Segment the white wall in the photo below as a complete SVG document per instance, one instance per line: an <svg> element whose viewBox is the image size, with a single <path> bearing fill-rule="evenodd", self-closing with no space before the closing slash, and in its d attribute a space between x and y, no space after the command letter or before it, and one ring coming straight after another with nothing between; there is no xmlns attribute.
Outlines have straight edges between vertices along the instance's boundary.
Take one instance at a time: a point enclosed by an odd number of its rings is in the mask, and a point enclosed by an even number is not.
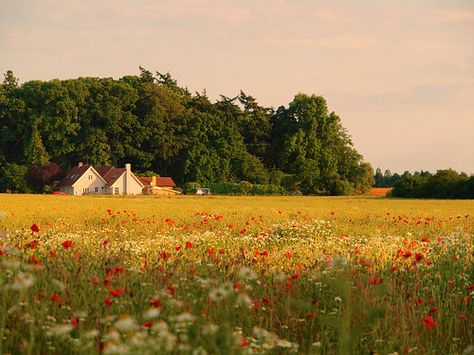
<svg viewBox="0 0 474 355"><path fill-rule="evenodd" d="M111 187L111 188L107 193L115 194L115 188L119 187L119 194L136 195L141 195L142 193L142 188L141 186L136 180L133 176L129 175L126 173L116 180L116 181Z"/></svg>
<svg viewBox="0 0 474 355"><path fill-rule="evenodd" d="M73 190L74 188L73 195L94 194L101 194L105 193L105 184L99 174L91 167L73 184ZM89 175L92 175L92 180L89 179ZM84 189L88 189L88 192L84 192ZM99 189L96 193L95 188Z"/></svg>

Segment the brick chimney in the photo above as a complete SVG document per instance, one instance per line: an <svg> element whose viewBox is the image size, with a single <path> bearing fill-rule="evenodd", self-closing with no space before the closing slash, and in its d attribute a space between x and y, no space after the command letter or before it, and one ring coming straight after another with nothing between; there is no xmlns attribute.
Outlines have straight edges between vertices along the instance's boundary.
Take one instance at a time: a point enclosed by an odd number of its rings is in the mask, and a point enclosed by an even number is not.
<svg viewBox="0 0 474 355"><path fill-rule="evenodd" d="M78 165L78 167L82 167L83 166L83 162L79 162Z"/></svg>

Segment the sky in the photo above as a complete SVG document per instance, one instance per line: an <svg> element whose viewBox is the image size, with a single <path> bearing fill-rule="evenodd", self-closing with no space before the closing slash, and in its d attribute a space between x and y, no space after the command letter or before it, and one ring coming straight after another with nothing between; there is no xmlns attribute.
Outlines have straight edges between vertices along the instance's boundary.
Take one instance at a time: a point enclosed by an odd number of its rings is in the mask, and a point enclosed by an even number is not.
<svg viewBox="0 0 474 355"><path fill-rule="evenodd" d="M138 67L142 66L151 71L168 72L182 85L194 91L206 90L211 99L217 99L220 94L230 97L236 96L240 90L255 97L261 105L272 107L287 106L298 92L325 96L331 111L336 112L351 135L355 147L372 166L397 172L421 170L434 171L449 168L474 174L474 0L377 0L326 1L312 0L70 0L0 0L0 72L12 70L21 81L75 78L82 76L119 77L139 73Z"/></svg>

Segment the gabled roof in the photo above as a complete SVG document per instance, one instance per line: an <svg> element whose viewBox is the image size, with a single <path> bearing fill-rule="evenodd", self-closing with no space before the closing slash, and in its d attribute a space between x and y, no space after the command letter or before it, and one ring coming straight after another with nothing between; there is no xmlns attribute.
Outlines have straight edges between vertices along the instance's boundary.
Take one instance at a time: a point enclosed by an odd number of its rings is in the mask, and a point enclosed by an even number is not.
<svg viewBox="0 0 474 355"><path fill-rule="evenodd" d="M106 184L107 186L111 186L126 172L126 168L104 167L99 167L95 168L91 165L74 166L67 174L65 178L61 181L58 187L64 187L71 186L81 178L86 172L90 168L95 171ZM143 188L144 186L143 182L135 176L132 171L131 175Z"/></svg>
<svg viewBox="0 0 474 355"><path fill-rule="evenodd" d="M111 186L126 172L126 168L104 167L100 167L96 169L106 182L107 186ZM144 187L143 183L137 178L133 172L131 172L131 176L143 187ZM101 174L104 173L104 175Z"/></svg>
<svg viewBox="0 0 474 355"><path fill-rule="evenodd" d="M171 177L156 177L156 186L163 187L176 187L176 184ZM143 184L145 186L151 186L152 181L152 177L139 177L139 179Z"/></svg>
<svg viewBox="0 0 474 355"><path fill-rule="evenodd" d="M81 166L76 166L69 170L65 178L63 179L59 185L59 187L62 187L71 186L88 170L91 165L83 165Z"/></svg>
<svg viewBox="0 0 474 355"><path fill-rule="evenodd" d="M96 167L95 170L103 177L112 169L114 168L112 167Z"/></svg>
<svg viewBox="0 0 474 355"><path fill-rule="evenodd" d="M126 171L126 169L124 168L120 168L110 167L108 171L102 176L106 182L108 186L110 186L114 184ZM103 171L107 168L103 167L102 167Z"/></svg>
<svg viewBox="0 0 474 355"><path fill-rule="evenodd" d="M103 178L92 165L89 165L85 164L87 165L78 166L74 167L68 171L67 175L66 176L58 185L58 187L66 187L74 185L89 169L90 168L99 174L100 178L105 181Z"/></svg>

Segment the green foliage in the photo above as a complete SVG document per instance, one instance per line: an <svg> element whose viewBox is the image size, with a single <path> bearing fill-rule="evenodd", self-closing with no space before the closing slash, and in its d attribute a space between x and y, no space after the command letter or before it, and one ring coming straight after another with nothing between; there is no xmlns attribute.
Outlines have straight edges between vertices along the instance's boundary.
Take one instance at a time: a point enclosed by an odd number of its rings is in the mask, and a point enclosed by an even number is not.
<svg viewBox="0 0 474 355"><path fill-rule="evenodd" d="M29 167L42 167L46 166L49 162L50 157L43 144L41 137L37 128L36 124L34 124L32 130L30 140L28 144L25 148L25 153L26 162Z"/></svg>
<svg viewBox="0 0 474 355"><path fill-rule="evenodd" d="M13 163L8 163L1 167L0 168L0 192L26 193L32 192L32 190L25 180L25 176L28 170L26 166L20 165Z"/></svg>
<svg viewBox="0 0 474 355"><path fill-rule="evenodd" d="M350 138L337 115L329 112L324 97L298 94L290 104L275 111L259 105L254 97L243 92L233 98L223 97L213 104L204 92L192 94L186 89L179 86L169 73L152 72L140 67L140 75L126 76L118 80L110 78L81 78L69 80L30 81L18 86L18 81L10 71L5 74L5 79L0 86L0 164L11 163L39 167L47 165L49 161L58 163L65 171L78 161L96 165L112 165L121 166L130 162L137 173L157 172L162 176L172 176L179 185L192 181L202 184L247 181L251 184L280 186L282 191L299 192L306 194L345 194L351 191L363 191L371 186L370 167L354 149ZM278 191L272 188L262 188L255 191ZM253 193L247 188L243 188L241 193Z"/></svg>
<svg viewBox="0 0 474 355"><path fill-rule="evenodd" d="M464 173L459 173L452 169L438 170L435 175L425 172L411 174L406 171L395 184L392 192L392 196L397 197L422 198L457 199L470 199L474 198L474 175L469 177Z"/></svg>

